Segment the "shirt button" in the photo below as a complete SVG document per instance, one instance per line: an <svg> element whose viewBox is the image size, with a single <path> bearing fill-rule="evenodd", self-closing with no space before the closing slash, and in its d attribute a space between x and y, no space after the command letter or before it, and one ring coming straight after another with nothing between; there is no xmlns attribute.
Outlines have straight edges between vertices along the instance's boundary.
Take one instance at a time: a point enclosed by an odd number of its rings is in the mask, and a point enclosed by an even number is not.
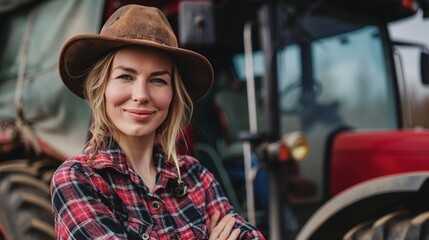
<svg viewBox="0 0 429 240"><path fill-rule="evenodd" d="M152 209L155 210L159 210L161 205L159 201L153 201L151 204Z"/></svg>
<svg viewBox="0 0 429 240"><path fill-rule="evenodd" d="M142 239L144 240L148 240L150 236L148 233L144 233L142 236Z"/></svg>

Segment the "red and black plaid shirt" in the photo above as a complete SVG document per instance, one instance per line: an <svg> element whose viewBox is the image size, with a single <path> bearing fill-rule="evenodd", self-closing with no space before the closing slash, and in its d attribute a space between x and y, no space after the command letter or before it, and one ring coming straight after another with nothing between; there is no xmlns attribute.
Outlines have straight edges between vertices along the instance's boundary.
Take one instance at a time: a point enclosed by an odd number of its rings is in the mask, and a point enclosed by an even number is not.
<svg viewBox="0 0 429 240"><path fill-rule="evenodd" d="M55 219L55 227L58 239L208 239L209 217L217 210L221 212L221 216L231 213L235 216L236 220L235 228L241 228L241 233L239 239L264 239L261 233L235 213L230 203L224 194L219 184L210 172L195 159L188 156L180 156L179 160L183 181L188 185L188 196L180 198L172 197L169 190L168 183L178 177L174 164L170 161L165 161L163 155L159 151L155 151L155 161L157 168L157 176L156 185L153 191L149 191L139 176L131 167L127 159L120 148L116 146L99 152L92 163L88 163L88 149L84 154L73 157L63 163L54 175L51 185L52 200Z"/></svg>

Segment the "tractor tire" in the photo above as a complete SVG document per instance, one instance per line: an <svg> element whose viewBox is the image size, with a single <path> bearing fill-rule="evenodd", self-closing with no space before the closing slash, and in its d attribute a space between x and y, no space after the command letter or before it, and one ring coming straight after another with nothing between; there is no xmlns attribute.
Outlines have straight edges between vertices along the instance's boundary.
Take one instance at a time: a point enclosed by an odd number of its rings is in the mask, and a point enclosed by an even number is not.
<svg viewBox="0 0 429 240"><path fill-rule="evenodd" d="M3 230L3 234L0 238L4 238L4 240L43 240L56 239L54 228L54 223L50 198L49 184L54 170L58 165L55 160L47 159L30 160L28 159L19 159L15 160L5 161L0 163L0 226Z"/></svg>
<svg viewBox="0 0 429 240"><path fill-rule="evenodd" d="M344 235L343 240L429 240L429 212L425 212L417 214L413 214L407 211L397 211L385 215L380 218L362 223L356 226L350 230Z"/></svg>

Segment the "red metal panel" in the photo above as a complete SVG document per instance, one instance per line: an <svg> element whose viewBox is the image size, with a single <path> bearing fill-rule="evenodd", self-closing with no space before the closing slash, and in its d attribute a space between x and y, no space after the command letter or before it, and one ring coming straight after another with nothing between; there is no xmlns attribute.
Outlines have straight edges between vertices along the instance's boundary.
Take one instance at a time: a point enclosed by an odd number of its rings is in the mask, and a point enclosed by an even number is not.
<svg viewBox="0 0 429 240"><path fill-rule="evenodd" d="M396 131L390 131L344 132L339 134L335 139L333 143L332 156L330 164L330 194L335 195L347 188L363 181L377 177L391 174L415 171L429 170L429 131L425 130L400 130Z"/></svg>

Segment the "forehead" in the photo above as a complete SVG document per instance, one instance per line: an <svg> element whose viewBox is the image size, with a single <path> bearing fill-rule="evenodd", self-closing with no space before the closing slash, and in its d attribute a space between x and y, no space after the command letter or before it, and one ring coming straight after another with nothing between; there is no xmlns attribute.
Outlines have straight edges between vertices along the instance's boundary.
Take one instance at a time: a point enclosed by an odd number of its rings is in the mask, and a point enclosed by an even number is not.
<svg viewBox="0 0 429 240"><path fill-rule="evenodd" d="M165 52L161 50L154 48L145 47L139 46L127 46L119 49L114 58L113 62L113 66L125 64L131 67L136 67L144 65L145 66L166 67L170 70L173 65L173 59Z"/></svg>

